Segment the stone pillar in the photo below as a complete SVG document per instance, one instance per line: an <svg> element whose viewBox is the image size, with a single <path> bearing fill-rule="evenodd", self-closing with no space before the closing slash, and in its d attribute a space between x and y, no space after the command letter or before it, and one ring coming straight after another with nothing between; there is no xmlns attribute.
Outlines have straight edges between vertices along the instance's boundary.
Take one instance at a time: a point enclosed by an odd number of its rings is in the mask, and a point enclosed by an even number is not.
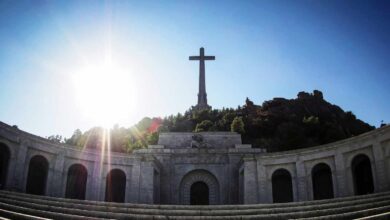
<svg viewBox="0 0 390 220"><path fill-rule="evenodd" d="M302 161L298 160L296 163L296 168L297 174L296 178L297 198L294 198L298 201L307 201L308 199L308 188L306 172L304 164Z"/></svg>
<svg viewBox="0 0 390 220"><path fill-rule="evenodd" d="M86 199L89 200L103 201L105 198L104 199L104 194L102 195L102 185L102 168L103 168L99 157L94 162L94 166L92 176L92 180L90 186L91 187L87 187L87 191L89 191L85 194L87 195Z"/></svg>
<svg viewBox="0 0 390 220"><path fill-rule="evenodd" d="M48 190L47 194L50 196L59 197L63 197L63 180L64 174L63 176L64 168L64 156L65 152L64 151L60 151L57 155L54 162L54 166L51 170L50 168L47 180L47 190Z"/></svg>
<svg viewBox="0 0 390 220"><path fill-rule="evenodd" d="M373 156L375 165L375 169L372 171L376 173L375 174L376 179L375 184L375 192L380 192L389 190L389 185L386 179L386 173L385 162L384 153L380 143L376 142L375 142L373 146Z"/></svg>
<svg viewBox="0 0 390 220"><path fill-rule="evenodd" d="M253 204L258 202L258 198L257 194L258 190L257 179L257 162L255 158L253 157L249 157L249 156L243 158L244 162L244 178L243 182L244 186L244 204Z"/></svg>
<svg viewBox="0 0 390 220"><path fill-rule="evenodd" d="M229 154L229 163L227 164L228 168L225 172L226 172L226 185L228 193L227 194L227 200L226 204L235 204L239 203L240 197L240 190L242 190L242 183L240 183L241 174L240 173L240 169L237 168L237 164L239 164L241 159L241 157L237 155L233 154ZM242 200L241 203L243 202Z"/></svg>
<svg viewBox="0 0 390 220"><path fill-rule="evenodd" d="M259 203L272 203L272 199L271 202L268 198L267 189L267 181L266 171L266 167L262 165L258 166L258 177L259 199Z"/></svg>
<svg viewBox="0 0 390 220"><path fill-rule="evenodd" d="M29 166L25 166L25 163L29 163L26 160L27 151L28 147L28 142L24 141L21 141L21 143L16 154L15 163L13 172L9 172L9 176L13 174L12 183L8 188L9 189L22 192L25 192L24 180L26 171L24 169Z"/></svg>
<svg viewBox="0 0 390 220"><path fill-rule="evenodd" d="M139 203L139 199L140 195L139 193L140 185L140 178L141 172L140 161L136 161L132 167L130 180L128 183L130 187L130 191L126 192L126 202L135 203Z"/></svg>
<svg viewBox="0 0 390 220"><path fill-rule="evenodd" d="M353 195L353 189L349 189L349 187L347 187L347 173L345 165L345 159L341 152L336 152L335 157L335 175L337 183L337 194L335 194L335 197L344 197L349 195Z"/></svg>
<svg viewBox="0 0 390 220"><path fill-rule="evenodd" d="M154 168L153 164L154 158L150 157L146 157L141 163L140 172L140 182L139 195L140 193L139 203L153 204L154 202Z"/></svg>

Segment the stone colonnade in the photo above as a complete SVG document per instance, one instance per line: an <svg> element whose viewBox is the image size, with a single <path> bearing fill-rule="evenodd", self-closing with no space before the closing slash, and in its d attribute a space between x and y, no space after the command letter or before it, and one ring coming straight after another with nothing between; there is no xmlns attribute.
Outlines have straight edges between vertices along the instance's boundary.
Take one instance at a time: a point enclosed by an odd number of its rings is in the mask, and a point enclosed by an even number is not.
<svg viewBox="0 0 390 220"><path fill-rule="evenodd" d="M284 152L270 153L258 155L248 155L244 157L240 169L241 174L240 189L240 197L245 204L257 203L271 203L278 199L278 192L281 188L273 189L278 187L278 174L284 172L284 188L291 188L283 192L285 194L291 194L292 199L286 198L282 198L286 201L304 201L328 197L342 197L363 194L386 191L390 190L390 126L386 126L356 137L321 146ZM324 190L328 192L328 195L320 194ZM327 186L322 182L331 182Z"/></svg>
<svg viewBox="0 0 390 220"><path fill-rule="evenodd" d="M106 151L102 157L102 152L91 150L81 151L71 147L53 143L44 139L24 132L2 123L0 123L0 189L6 189L15 191L46 195L50 196L103 201L107 200L112 201L139 203L153 203L154 197L153 193L156 186L153 181L159 181L152 177L159 174L159 166L154 159L146 156L139 156L116 153L112 153L111 157L108 157ZM125 182L121 184L123 197L114 196L107 194L107 188L117 191L118 185L116 182L120 176L124 177ZM67 192L67 187L75 189L80 186L80 182L83 189L77 189L79 192Z"/></svg>
<svg viewBox="0 0 390 220"><path fill-rule="evenodd" d="M196 154L197 149L145 149L130 155L126 154L101 152L90 150L81 151L71 147L53 143L0 122L0 189L5 189L50 196L92 200L140 203L148 203L189 204L193 184L201 182L209 188L208 196L210 204L244 203L243 204L301 201L326 198L341 197L390 190L390 126L383 127L356 137L321 146L285 152L267 153L242 145L244 149L212 150L203 149L201 154ZM164 158L176 152L183 152L175 158L175 163L168 167ZM174 167L183 174L173 173L170 180L163 174ZM171 186L180 186L175 190ZM226 152L221 154L215 152Z"/></svg>

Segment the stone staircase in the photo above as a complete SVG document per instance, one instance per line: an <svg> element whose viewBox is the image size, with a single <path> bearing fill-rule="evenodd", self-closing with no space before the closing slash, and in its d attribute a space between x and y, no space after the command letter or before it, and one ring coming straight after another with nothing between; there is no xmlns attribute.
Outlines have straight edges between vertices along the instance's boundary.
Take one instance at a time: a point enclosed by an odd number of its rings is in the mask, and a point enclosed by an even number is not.
<svg viewBox="0 0 390 220"><path fill-rule="evenodd" d="M181 220L198 219L262 219L377 219L390 219L390 192L379 193L361 196L348 197L326 200L273 204L231 205L203 206L165 205L128 204L76 200L32 195L0 190L0 220L5 219L81 219L85 220L92 219L173 219Z"/></svg>

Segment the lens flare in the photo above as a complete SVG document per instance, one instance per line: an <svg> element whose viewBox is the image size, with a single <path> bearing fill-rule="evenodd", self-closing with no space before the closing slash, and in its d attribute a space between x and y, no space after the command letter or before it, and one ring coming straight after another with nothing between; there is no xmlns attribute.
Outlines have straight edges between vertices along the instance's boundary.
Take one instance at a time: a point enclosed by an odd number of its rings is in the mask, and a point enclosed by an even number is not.
<svg viewBox="0 0 390 220"><path fill-rule="evenodd" d="M73 76L73 81L75 89L75 95L81 110L85 117L97 124L106 128L110 127L114 124L126 119L134 113L136 102L137 104L136 96L137 97L135 85L136 85L135 79L131 77L131 73L125 71L117 66L111 65L103 65L101 66L88 67L76 72Z"/></svg>

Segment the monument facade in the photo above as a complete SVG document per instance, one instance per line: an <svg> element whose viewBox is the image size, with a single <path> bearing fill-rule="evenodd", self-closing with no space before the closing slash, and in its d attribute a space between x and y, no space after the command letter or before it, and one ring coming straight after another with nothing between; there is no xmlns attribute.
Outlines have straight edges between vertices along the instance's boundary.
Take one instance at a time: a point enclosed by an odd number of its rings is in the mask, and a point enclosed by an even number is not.
<svg viewBox="0 0 390 220"><path fill-rule="evenodd" d="M226 132L184 133L160 133L158 145L152 145L145 149L137 150L131 155L111 152L110 156L105 152L94 150L78 150L73 147L51 142L45 139L0 122L0 130L1 188L15 191L59 197L104 201L158 204L244 204L301 201L357 195L390 190L390 126L383 127L356 137L321 146L284 152L267 153L262 150L241 143L240 134Z"/></svg>

